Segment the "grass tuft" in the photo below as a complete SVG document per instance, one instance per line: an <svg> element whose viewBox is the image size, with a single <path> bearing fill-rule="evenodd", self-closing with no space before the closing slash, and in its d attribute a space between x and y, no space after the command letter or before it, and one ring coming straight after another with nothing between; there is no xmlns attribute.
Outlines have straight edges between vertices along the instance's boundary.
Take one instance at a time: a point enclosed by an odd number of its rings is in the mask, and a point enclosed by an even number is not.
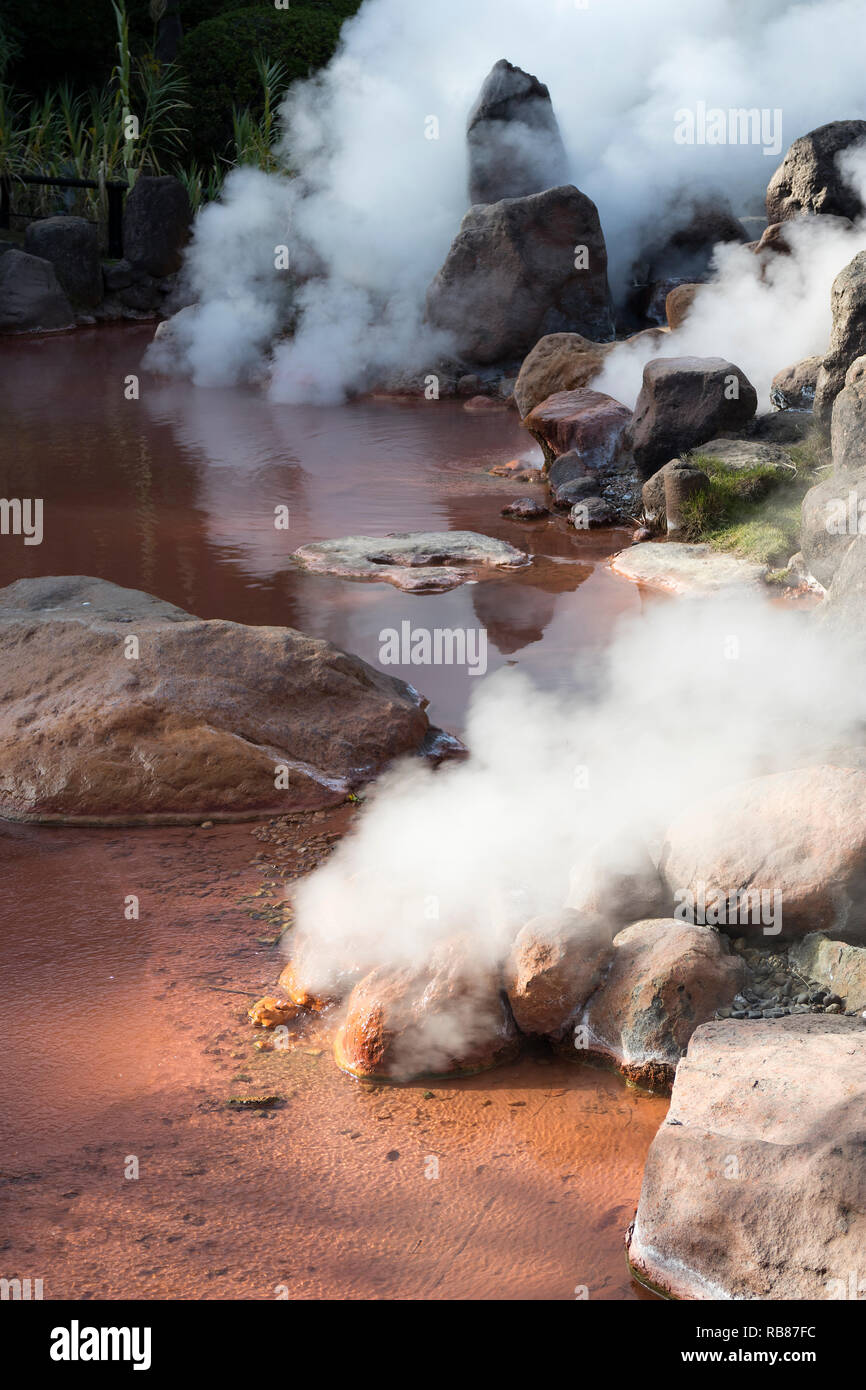
<svg viewBox="0 0 866 1390"><path fill-rule="evenodd" d="M796 468L783 474L773 465L758 465L744 469L732 469L716 458L696 452L689 461L707 474L710 480L710 489L684 503L685 539L707 543L717 550L731 552L766 565L783 566L799 546L802 497L815 481L814 472L824 461L824 441L817 433L787 450Z"/></svg>

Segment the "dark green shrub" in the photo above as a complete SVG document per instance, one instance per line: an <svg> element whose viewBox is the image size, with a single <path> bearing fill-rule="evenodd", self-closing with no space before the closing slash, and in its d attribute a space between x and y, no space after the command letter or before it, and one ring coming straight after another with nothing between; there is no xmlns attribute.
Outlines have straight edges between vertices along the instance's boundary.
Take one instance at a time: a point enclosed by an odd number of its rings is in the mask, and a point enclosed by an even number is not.
<svg viewBox="0 0 866 1390"><path fill-rule="evenodd" d="M178 61L188 81L190 109L188 123L190 129L189 154L203 161L225 153L232 139L232 107L250 107L255 116L260 114L261 84L255 61L257 52L284 65L289 81L306 77L329 61L336 47L346 6L330 5L295 7L279 11L271 4L232 10L201 23L184 37ZM200 4L215 4L217 0L194 0Z"/></svg>

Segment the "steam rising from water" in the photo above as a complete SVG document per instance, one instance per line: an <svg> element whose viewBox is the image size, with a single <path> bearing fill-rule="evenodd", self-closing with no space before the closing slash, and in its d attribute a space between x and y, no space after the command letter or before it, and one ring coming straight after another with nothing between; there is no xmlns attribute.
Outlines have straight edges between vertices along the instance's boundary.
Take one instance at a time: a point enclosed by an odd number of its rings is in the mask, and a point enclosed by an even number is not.
<svg viewBox="0 0 866 1390"><path fill-rule="evenodd" d="M620 875L657 856L667 823L693 805L706 806L721 789L741 779L820 761L830 747L855 742L862 723L861 670L844 642L834 641L806 616L754 599L662 603L620 625L599 671L576 670L571 690L543 693L519 672L501 671L486 680L472 701L466 733L471 759L433 772L415 763L397 769L377 786L355 832L296 893L297 927L315 946L308 984L325 989L341 963L350 959L366 969L381 963L421 964L436 941L465 932L485 964L501 961L519 927L535 914L560 908L570 898L599 854Z"/></svg>
<svg viewBox="0 0 866 1390"><path fill-rule="evenodd" d="M448 345L420 324L424 293L458 228L467 200L466 116L490 67L503 55L548 83L575 181L599 206L616 284L622 285L646 224L688 194L721 189L740 215L763 212L763 191L778 161L756 145L684 145L674 142L675 112L705 106L781 109L784 149L798 136L828 120L866 116L861 60L866 43L866 11L861 0L711 0L694 7L677 0L593 0L584 8L573 0L448 0L408 6L401 0L368 0L344 29L342 47L327 71L292 91L284 109L286 162L301 175L293 180L243 169L230 175L222 202L201 214L188 264L202 307L186 312L176 340L184 368L203 386L263 373L270 341L288 319L274 265L274 246L288 244L296 271L320 270L301 290L295 336L280 343L269 363L271 394L279 401L334 401L393 369L427 366ZM857 249L830 234L786 271L779 267L757 294L746 252L723 253L721 293L709 296L690 326L686 350L704 355L728 354L763 387L780 366L826 349L831 279ZM638 366L617 361L605 380L630 405ZM151 354L154 365L166 365L171 356L163 343ZM427 117L439 119L439 139L425 139Z"/></svg>

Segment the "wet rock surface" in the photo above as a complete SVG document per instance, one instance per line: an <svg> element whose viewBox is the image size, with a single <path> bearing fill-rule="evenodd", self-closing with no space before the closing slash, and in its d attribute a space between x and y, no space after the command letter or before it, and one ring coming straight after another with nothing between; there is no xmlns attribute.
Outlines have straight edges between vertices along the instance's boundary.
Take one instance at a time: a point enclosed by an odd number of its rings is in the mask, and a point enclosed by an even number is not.
<svg viewBox="0 0 866 1390"><path fill-rule="evenodd" d="M516 520L533 521L545 519L550 515L548 508L536 498L528 497L522 497L514 500L502 509L502 515Z"/></svg>
<svg viewBox="0 0 866 1390"><path fill-rule="evenodd" d="M612 467L623 450L625 433L632 417L629 408L607 395L588 388L581 388L571 391L558 392L537 405L523 420L524 426L541 445L547 459L551 462L560 455L576 453L585 469L595 471Z"/></svg>
<svg viewBox="0 0 866 1390"><path fill-rule="evenodd" d="M696 1031L676 1074L669 1113L650 1148L636 1218L627 1238L632 1271L656 1288L679 1299L809 1299L848 1298L849 1272L860 1268L866 1235L866 1148L862 1119L866 1102L866 1029L860 1019L803 1016L756 1021L747 1027L733 1020L707 1023Z"/></svg>

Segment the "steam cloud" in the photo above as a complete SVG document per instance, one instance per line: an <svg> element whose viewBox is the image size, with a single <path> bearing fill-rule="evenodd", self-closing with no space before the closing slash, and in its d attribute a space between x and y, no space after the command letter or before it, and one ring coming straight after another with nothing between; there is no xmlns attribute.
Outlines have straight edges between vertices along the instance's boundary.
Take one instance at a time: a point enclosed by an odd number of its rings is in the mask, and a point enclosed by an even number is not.
<svg viewBox="0 0 866 1390"><path fill-rule="evenodd" d="M580 902L581 889L599 861L621 876L657 858L666 826L692 805L706 806L721 789L743 779L821 761L835 749L856 743L862 728L859 657L801 613L775 608L760 599L666 602L621 623L598 671L575 671L573 688L563 693L541 692L520 672L500 671L485 681L471 702L466 734L471 760L432 772L417 764L401 766L378 784L356 830L295 894L296 920L305 942L306 983L326 992L343 963L421 965L437 942L465 934L483 966L501 962L521 925L535 915Z"/></svg>
<svg viewBox="0 0 866 1390"><path fill-rule="evenodd" d="M682 145L674 140L677 111L705 107L781 109L783 150L798 136L828 120L866 116L861 56L866 46L866 11L859 0L716 0L691 8L679 1L576 0L478 0L407 6L400 0L368 0L344 27L340 51L323 75L294 88L285 104L282 152L297 179L240 169L229 176L221 203L203 210L188 263L200 306L183 313L171 349L165 339L153 346L150 362L165 367L174 351L196 383L211 386L268 375L270 393L277 401L335 402L393 369L425 366L449 345L422 326L423 294L447 251L467 204L466 118L485 75L503 55L548 83L575 183L597 203L608 244L614 288L621 287L648 222L701 193L723 192L739 215L762 214L764 189L780 157L766 156L760 144ZM780 366L826 349L831 279L866 241L828 232L804 245L793 266L776 268L754 296L756 269L741 251L721 253L719 293L703 295L700 311L672 350L731 356L762 389ZM294 270L319 276L305 281L291 320L274 262L274 246L288 244ZM640 364L617 353L603 385L632 405ZM429 116L439 120L438 140L424 138ZM296 330L268 353L273 337L289 326Z"/></svg>

